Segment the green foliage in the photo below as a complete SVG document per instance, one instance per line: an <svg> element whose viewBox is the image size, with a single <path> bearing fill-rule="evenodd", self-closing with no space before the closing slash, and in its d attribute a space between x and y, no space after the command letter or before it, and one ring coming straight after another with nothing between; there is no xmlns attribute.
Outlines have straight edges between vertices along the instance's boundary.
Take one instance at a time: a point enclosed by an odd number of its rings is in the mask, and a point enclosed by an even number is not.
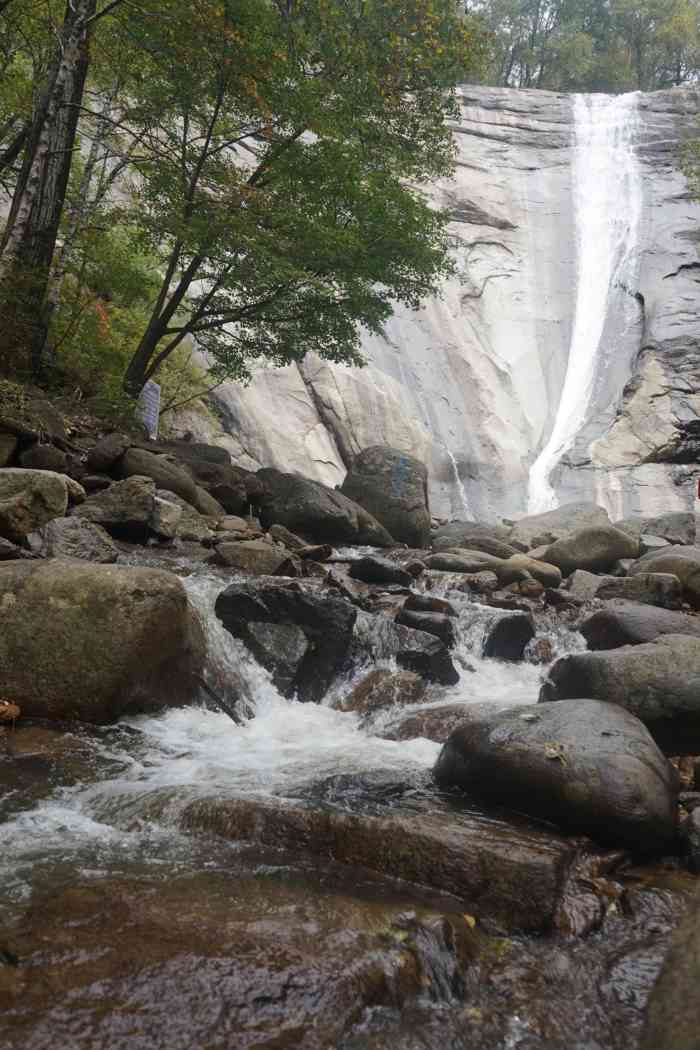
<svg viewBox="0 0 700 1050"><path fill-rule="evenodd" d="M536 87L560 90L616 92L634 90L653 90L696 81L700 68L700 0L477 0L468 6L482 17L492 33L493 49L487 77L491 82L521 87Z"/></svg>

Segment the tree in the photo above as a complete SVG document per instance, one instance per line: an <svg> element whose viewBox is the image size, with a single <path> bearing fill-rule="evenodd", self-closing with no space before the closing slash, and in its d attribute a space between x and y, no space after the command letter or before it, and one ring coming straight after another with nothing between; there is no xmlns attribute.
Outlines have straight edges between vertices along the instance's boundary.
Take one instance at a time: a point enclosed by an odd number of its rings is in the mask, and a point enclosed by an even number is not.
<svg viewBox="0 0 700 1050"><path fill-rule="evenodd" d="M121 26L141 49L145 64L129 89L133 102L126 123L148 129L139 160L133 205L128 216L146 249L160 257L163 279L148 324L124 377L127 389L135 394L187 336L209 354L215 375L245 376L250 360L261 357L283 365L312 350L331 360L359 363L359 327L378 332L396 300L416 307L450 268L444 216L428 207L419 184L451 171L453 146L445 118L455 112L451 90L461 77L478 66L482 43L470 20L459 17L453 0L205 0L193 9L181 0L170 0L164 13L124 13Z"/></svg>

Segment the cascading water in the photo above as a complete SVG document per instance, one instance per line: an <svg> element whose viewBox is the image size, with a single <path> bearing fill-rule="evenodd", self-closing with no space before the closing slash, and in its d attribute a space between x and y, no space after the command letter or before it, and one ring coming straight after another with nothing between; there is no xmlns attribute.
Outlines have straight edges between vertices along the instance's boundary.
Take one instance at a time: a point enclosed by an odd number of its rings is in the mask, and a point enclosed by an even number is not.
<svg viewBox="0 0 700 1050"><path fill-rule="evenodd" d="M639 127L637 93L618 96L574 95L573 190L578 263L575 312L566 375L550 437L531 468L529 478L528 513L538 513L555 508L558 500L550 480L552 472L584 424L594 394L597 374L605 356L615 350L605 337L606 321L614 306L621 311L623 324L629 324L635 311L628 290L634 283L642 203L641 171L635 149Z"/></svg>

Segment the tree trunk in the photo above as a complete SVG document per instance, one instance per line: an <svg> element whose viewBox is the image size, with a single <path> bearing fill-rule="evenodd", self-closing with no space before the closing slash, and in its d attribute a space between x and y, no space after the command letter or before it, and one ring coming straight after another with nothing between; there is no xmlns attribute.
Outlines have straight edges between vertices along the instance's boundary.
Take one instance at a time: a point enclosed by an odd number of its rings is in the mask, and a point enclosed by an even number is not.
<svg viewBox="0 0 700 1050"><path fill-rule="evenodd" d="M146 330L137 349L131 359L124 377L124 391L132 397L138 397L146 381L148 367L158 344L164 333L164 326L157 322L152 322Z"/></svg>
<svg viewBox="0 0 700 1050"><path fill-rule="evenodd" d="M48 282L67 187L88 66L89 19L95 14L96 0L68 0L60 43L46 90L35 115L0 249L0 283L3 289L3 321L0 331L0 350L14 362L14 371L40 373L47 321L45 308Z"/></svg>

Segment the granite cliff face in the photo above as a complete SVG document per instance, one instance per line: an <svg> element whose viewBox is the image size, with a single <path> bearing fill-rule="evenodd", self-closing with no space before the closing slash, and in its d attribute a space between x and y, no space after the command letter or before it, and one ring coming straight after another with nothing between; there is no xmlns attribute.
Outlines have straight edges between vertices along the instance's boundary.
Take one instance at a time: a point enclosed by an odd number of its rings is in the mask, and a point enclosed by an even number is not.
<svg viewBox="0 0 700 1050"><path fill-rule="evenodd" d="M428 463L432 512L440 516L489 518L545 508L544 502L583 498L599 500L616 516L686 508L691 497L688 480L700 446L700 207L691 201L678 162L682 141L699 133L700 91L681 89L613 100L600 96L593 100L545 92L465 87L460 91L461 117L454 130L458 153L455 177L429 188L436 202L450 209L460 278L447 283L439 296L418 313L400 310L388 324L385 338L366 340L366 369L341 368L310 357L297 367L259 370L248 389L226 384L217 394L217 405L229 434L226 443L242 466L298 471L332 486L341 483L354 454L366 446L389 443ZM546 458L546 493L530 470L541 454ZM589 376L581 361L589 353Z"/></svg>

